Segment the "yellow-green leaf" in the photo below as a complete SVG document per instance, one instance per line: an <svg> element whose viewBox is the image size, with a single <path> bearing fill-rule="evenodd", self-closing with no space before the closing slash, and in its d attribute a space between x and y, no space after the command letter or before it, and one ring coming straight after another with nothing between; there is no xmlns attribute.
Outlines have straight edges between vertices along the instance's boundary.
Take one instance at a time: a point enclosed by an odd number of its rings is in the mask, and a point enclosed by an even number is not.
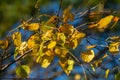
<svg viewBox="0 0 120 80"><path fill-rule="evenodd" d="M50 56L44 55L44 56L40 58L39 62L41 66L41 67L46 68L50 65L54 57L55 56Z"/></svg>
<svg viewBox="0 0 120 80"><path fill-rule="evenodd" d="M14 60L16 57L19 53L19 47L16 47L15 49L14 56Z"/></svg>
<svg viewBox="0 0 120 80"><path fill-rule="evenodd" d="M66 59L62 58L59 60L59 63L63 70L68 76L73 69L74 65L74 61L70 59Z"/></svg>
<svg viewBox="0 0 120 80"><path fill-rule="evenodd" d="M16 32L12 34L12 38L14 42L14 45L18 47L20 46L21 42L21 33L20 32Z"/></svg>
<svg viewBox="0 0 120 80"><path fill-rule="evenodd" d="M115 80L120 80L120 72L118 72L115 76Z"/></svg>
<svg viewBox="0 0 120 80"><path fill-rule="evenodd" d="M25 65L20 65L22 66L18 66L16 69L16 74L21 78L25 78L29 75L30 71L30 70L29 66Z"/></svg>
<svg viewBox="0 0 120 80"><path fill-rule="evenodd" d="M52 41L48 44L47 48L49 49L53 49L56 45L56 41Z"/></svg>

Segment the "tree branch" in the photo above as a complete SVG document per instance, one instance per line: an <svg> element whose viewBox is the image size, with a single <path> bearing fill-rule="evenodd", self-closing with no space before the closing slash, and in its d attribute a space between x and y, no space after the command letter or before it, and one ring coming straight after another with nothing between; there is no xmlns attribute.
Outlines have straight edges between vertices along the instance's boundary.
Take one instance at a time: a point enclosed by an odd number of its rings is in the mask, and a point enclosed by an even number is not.
<svg viewBox="0 0 120 80"><path fill-rule="evenodd" d="M2 68L0 71L1 72L5 70L10 66L21 59L23 57L27 54L33 50L34 49L30 49L27 51L22 55L15 59L15 60L4 66Z"/></svg>

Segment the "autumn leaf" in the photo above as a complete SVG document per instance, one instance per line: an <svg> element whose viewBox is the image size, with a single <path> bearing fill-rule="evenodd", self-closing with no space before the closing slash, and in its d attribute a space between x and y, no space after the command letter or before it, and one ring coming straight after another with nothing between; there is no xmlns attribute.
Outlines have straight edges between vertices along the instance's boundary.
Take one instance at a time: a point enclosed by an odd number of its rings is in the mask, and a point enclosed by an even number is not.
<svg viewBox="0 0 120 80"><path fill-rule="evenodd" d="M9 43L7 39L5 40L0 40L0 48L5 49L9 48L8 47L8 45Z"/></svg>
<svg viewBox="0 0 120 80"><path fill-rule="evenodd" d="M39 29L39 23L31 23L23 22L22 26L23 24L22 28L26 30L35 31Z"/></svg>
<svg viewBox="0 0 120 80"><path fill-rule="evenodd" d="M25 42L21 42L21 44L19 48L19 53L22 54L25 52L28 46L27 42L23 41Z"/></svg>
<svg viewBox="0 0 120 80"><path fill-rule="evenodd" d="M69 37L67 40L67 44L74 49L79 45L79 42L82 41L80 40L84 38L86 34L82 32L78 32L76 29L73 34L70 36Z"/></svg>
<svg viewBox="0 0 120 80"><path fill-rule="evenodd" d="M80 56L83 61L89 63L91 60L92 62L92 58L93 59L95 55L93 50L89 50L86 52L81 53L81 55Z"/></svg>
<svg viewBox="0 0 120 80"><path fill-rule="evenodd" d="M100 32L101 30L101 32L105 30L112 21L112 19L115 17L112 15L108 15L110 16L107 16L101 19L100 20L98 23L90 25L89 28L97 28Z"/></svg>
<svg viewBox="0 0 120 80"><path fill-rule="evenodd" d="M57 16L53 16L45 23L48 24L53 24L57 23L58 16L57 18Z"/></svg>
<svg viewBox="0 0 120 80"><path fill-rule="evenodd" d="M95 48L97 45L88 45L90 46L86 46L87 51L89 49Z"/></svg>
<svg viewBox="0 0 120 80"><path fill-rule="evenodd" d="M67 59L61 58L59 61L59 63L63 70L68 76L73 69L74 63L75 62L71 59Z"/></svg>
<svg viewBox="0 0 120 80"><path fill-rule="evenodd" d="M52 41L48 44L47 48L49 49L53 49L56 45L56 41Z"/></svg>
<svg viewBox="0 0 120 80"><path fill-rule="evenodd" d="M72 33L74 31L74 27L71 25L67 24L63 24L62 26L61 24L59 28L60 32L67 34L67 35Z"/></svg>
<svg viewBox="0 0 120 80"><path fill-rule="evenodd" d="M105 78L109 78L108 77L110 70L108 68L105 73Z"/></svg>
<svg viewBox="0 0 120 80"><path fill-rule="evenodd" d="M38 62L40 63L41 67L46 68L50 65L53 60L54 56L50 56L44 55L43 58L42 56Z"/></svg>
<svg viewBox="0 0 120 80"><path fill-rule="evenodd" d="M70 11L71 7L66 8L63 12L63 22L65 22L65 23L69 21L73 21L74 20L74 16Z"/></svg>
<svg viewBox="0 0 120 80"><path fill-rule="evenodd" d="M108 47L110 52L113 54L117 54L119 51L119 44L116 42L112 42L114 43L110 43Z"/></svg>
<svg viewBox="0 0 120 80"><path fill-rule="evenodd" d="M25 78L29 75L30 71L30 68L26 65L20 65L22 66L18 66L16 69L16 74L21 78Z"/></svg>
<svg viewBox="0 0 120 80"><path fill-rule="evenodd" d="M16 32L12 34L12 38L14 42L14 45L18 47L21 45L21 33L20 32Z"/></svg>
<svg viewBox="0 0 120 80"><path fill-rule="evenodd" d="M54 51L57 56L58 54L58 57L66 57L67 53L70 51L64 47L55 47Z"/></svg>

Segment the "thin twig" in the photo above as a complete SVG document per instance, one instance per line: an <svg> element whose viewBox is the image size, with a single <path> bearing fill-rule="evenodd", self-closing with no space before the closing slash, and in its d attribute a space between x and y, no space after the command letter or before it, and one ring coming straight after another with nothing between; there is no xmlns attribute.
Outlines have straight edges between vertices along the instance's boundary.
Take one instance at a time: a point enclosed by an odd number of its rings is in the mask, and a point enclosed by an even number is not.
<svg viewBox="0 0 120 80"><path fill-rule="evenodd" d="M83 70L84 75L85 79L86 80L87 80L87 78L85 70L83 65L82 64L80 65Z"/></svg>
<svg viewBox="0 0 120 80"><path fill-rule="evenodd" d="M5 70L10 66L21 59L23 57L27 54L33 50L34 49L30 49L27 51L22 55L15 59L15 60L4 66L2 68L0 71L1 72Z"/></svg>

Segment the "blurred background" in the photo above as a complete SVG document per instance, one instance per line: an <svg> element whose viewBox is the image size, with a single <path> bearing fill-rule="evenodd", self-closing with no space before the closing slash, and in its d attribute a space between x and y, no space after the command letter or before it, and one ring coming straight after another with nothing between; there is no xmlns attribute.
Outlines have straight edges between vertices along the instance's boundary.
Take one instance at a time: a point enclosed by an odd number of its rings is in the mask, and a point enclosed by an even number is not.
<svg viewBox="0 0 120 80"><path fill-rule="evenodd" d="M16 27L17 27L21 20L26 20L30 18L31 17L35 17L40 14L48 14L52 15L57 14L59 7L60 0L4 0L0 0L0 39L6 38L5 37L8 33L8 32ZM39 64L37 64L33 67L32 68L31 75L30 73L29 78L38 78L42 79L46 78L51 78L51 80L72 80L76 78L76 77L79 78L79 77L84 80L84 79L83 72L81 67L76 65L75 66L72 72L69 77L64 73L60 67L57 62L58 59L56 58L53 62L51 66L46 69L41 68ZM64 9L70 5L72 5L72 10L73 12L77 10L79 7L79 11L84 11L99 4L101 0L63 0L62 5L62 10ZM104 8L105 10L114 11L120 11L120 0L103 0L104 2ZM5 78L16 78L15 72L14 70L16 66L16 64L14 64L7 70L6 71L3 76ZM95 73L101 76L99 76L99 80L101 80L104 74L105 73L101 74L99 72L101 69L98 68L98 71ZM35 5L37 1L39 1L40 2L36 5L40 8L35 8ZM109 78L109 79L112 78L112 80L114 76L112 73L110 77ZM114 63L115 62L112 62L113 66L115 66ZM96 10L99 10L99 7L97 7ZM120 14L115 14L119 16L120 16ZM76 50L76 52L79 52L79 50ZM89 77L91 77L90 74ZM82 76L83 78L81 78ZM97 80L96 78L95 80ZM44 74L46 75L43 75Z"/></svg>

